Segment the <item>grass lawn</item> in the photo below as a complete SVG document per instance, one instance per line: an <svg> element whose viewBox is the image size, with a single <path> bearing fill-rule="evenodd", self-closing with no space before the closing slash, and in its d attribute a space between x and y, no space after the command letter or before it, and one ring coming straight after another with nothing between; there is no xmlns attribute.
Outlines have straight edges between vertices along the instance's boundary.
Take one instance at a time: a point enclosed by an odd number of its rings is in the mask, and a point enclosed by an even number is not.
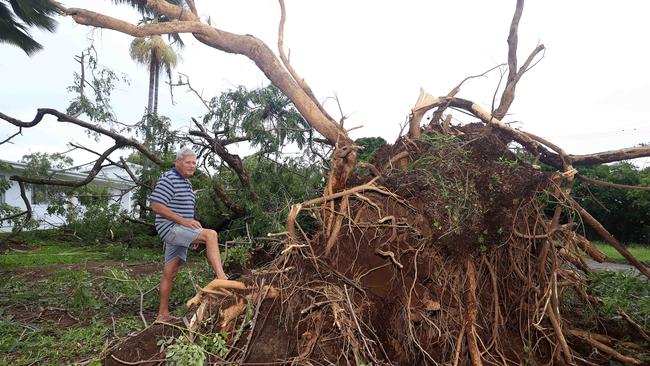
<svg viewBox="0 0 650 366"><path fill-rule="evenodd" d="M627 261L615 248L610 245L606 243L600 242L591 242L613 262L622 262L627 263ZM639 260L647 264L650 264L650 247L647 247L631 245L626 247L627 250Z"/></svg>
<svg viewBox="0 0 650 366"><path fill-rule="evenodd" d="M102 244L84 245L80 242L67 242L53 238L35 238L21 239L20 243L9 242L0 236L0 297L0 365L69 365L79 363L98 366L102 351L116 340L129 334L144 329L145 325L140 315L141 297L144 317L150 325L156 314L158 305L158 285L162 267L162 248L129 248L120 244ZM199 255L191 252L188 264L182 267L176 279L169 306L175 315L182 315L185 311L184 302L195 294L193 282L200 284L208 282L215 277L206 260Z"/></svg>

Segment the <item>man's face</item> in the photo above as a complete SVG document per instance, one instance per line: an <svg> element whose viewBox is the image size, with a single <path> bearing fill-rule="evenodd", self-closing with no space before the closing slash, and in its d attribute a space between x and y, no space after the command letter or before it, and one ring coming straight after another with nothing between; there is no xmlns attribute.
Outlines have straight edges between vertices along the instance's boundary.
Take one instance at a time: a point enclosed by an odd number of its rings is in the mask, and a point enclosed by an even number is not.
<svg viewBox="0 0 650 366"><path fill-rule="evenodd" d="M196 157L191 155L187 155L176 161L175 164L176 169L183 177L187 178L193 175L196 170Z"/></svg>

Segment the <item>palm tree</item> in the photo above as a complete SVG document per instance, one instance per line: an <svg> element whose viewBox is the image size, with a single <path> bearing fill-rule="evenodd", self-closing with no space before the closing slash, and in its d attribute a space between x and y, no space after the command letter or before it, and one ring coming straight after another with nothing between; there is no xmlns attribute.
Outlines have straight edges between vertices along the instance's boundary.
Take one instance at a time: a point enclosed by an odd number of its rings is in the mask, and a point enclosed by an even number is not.
<svg viewBox="0 0 650 366"><path fill-rule="evenodd" d="M31 55L40 50L43 46L32 38L28 31L30 27L35 27L52 32L55 30L57 22L51 16L60 13L53 3L47 0L0 0L0 42L4 42L21 48L27 55Z"/></svg>
<svg viewBox="0 0 650 366"><path fill-rule="evenodd" d="M162 67L171 79L171 69L176 65L178 57L173 48L163 40L162 36L156 35L155 36L134 38L130 46L130 55L133 60L149 67L149 88L147 109L147 113L157 115L158 100L159 80Z"/></svg>

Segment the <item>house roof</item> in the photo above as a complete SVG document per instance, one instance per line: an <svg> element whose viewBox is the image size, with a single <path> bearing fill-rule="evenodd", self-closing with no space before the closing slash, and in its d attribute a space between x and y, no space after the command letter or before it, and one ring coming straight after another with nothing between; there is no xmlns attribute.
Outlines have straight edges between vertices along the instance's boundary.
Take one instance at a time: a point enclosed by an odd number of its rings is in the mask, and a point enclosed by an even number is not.
<svg viewBox="0 0 650 366"><path fill-rule="evenodd" d="M135 185L131 180L128 174L124 169L114 166L110 166L102 169L93 180L94 183L104 186L110 186L120 188L128 188ZM65 169L63 170L51 170L53 177L60 179L78 180L86 178L91 169L79 169L77 170ZM27 169L27 164L21 162L17 162L0 159L0 173L6 173L11 176L16 173ZM134 174L138 174L141 168L138 164L127 163ZM5 169L7 164L11 169Z"/></svg>

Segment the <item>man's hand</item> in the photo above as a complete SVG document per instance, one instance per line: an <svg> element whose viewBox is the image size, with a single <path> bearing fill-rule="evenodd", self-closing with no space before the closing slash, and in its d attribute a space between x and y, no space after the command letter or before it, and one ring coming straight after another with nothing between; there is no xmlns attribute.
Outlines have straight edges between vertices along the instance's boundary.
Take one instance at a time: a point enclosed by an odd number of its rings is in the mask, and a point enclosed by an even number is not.
<svg viewBox="0 0 650 366"><path fill-rule="evenodd" d="M197 229L202 227L201 223L196 220L190 219L184 219L181 223L181 225L188 227Z"/></svg>

